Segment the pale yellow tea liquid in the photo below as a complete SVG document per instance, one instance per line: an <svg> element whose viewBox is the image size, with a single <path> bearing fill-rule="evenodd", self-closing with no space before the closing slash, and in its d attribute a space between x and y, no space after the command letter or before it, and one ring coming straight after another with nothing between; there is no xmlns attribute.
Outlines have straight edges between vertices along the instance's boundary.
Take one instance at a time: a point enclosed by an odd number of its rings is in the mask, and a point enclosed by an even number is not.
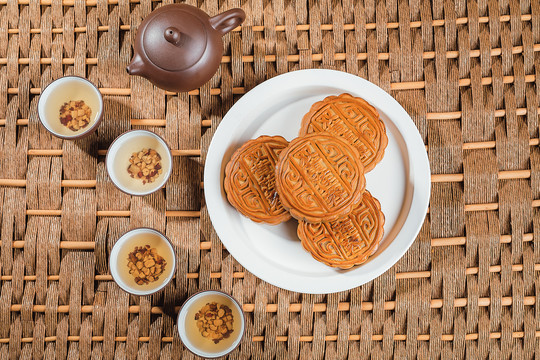
<svg viewBox="0 0 540 360"><path fill-rule="evenodd" d="M185 326L186 335L190 342L197 348L209 353L217 353L227 350L237 340L241 329L241 316L234 302L229 298L225 296L217 294L212 294L198 299L190 305L186 315ZM219 305L226 305L231 309L233 318L233 330L229 337L221 340L216 344L210 339L203 336L199 330L195 316L199 310L207 304L207 303L215 302Z"/></svg>
<svg viewBox="0 0 540 360"><path fill-rule="evenodd" d="M174 254L171 251L166 240L162 239L159 235L152 233L138 233L140 234L135 234L126 240L119 252L118 259L118 272L121 279L129 287L143 291L147 291L160 286L170 275L173 270L173 258ZM129 273L128 260L129 253L133 252L136 246L143 246L148 245L152 248L156 248L157 254L164 258L167 263L162 274L160 275L158 280L146 284L138 285L135 281L135 277Z"/></svg>

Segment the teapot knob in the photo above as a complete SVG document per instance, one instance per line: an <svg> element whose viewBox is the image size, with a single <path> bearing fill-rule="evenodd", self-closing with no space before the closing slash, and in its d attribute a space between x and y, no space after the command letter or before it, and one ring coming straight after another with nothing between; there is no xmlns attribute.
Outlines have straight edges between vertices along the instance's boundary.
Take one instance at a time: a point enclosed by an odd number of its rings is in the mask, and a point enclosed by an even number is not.
<svg viewBox="0 0 540 360"><path fill-rule="evenodd" d="M172 44L176 46L178 46L181 40L182 36L181 32L176 28L174 27L169 27L165 29L164 36L167 41Z"/></svg>

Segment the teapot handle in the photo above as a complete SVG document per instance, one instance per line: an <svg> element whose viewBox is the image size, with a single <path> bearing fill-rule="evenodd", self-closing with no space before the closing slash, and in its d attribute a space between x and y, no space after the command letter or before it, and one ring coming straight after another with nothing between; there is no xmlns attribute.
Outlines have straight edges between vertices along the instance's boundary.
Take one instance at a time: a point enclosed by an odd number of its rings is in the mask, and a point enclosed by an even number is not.
<svg viewBox="0 0 540 360"><path fill-rule="evenodd" d="M211 26L223 36L224 35L234 29L244 21L246 16L244 11L239 8L235 8L222 13L210 18L210 22Z"/></svg>

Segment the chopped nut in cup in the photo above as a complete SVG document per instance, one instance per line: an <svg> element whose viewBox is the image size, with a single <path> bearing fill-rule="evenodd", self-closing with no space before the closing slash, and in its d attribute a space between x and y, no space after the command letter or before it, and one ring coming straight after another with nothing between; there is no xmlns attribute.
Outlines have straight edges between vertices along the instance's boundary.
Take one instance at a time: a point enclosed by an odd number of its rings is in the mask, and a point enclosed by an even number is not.
<svg viewBox="0 0 540 360"><path fill-rule="evenodd" d="M128 261L129 273L135 277L135 282L139 285L147 284L159 280L159 276L163 273L167 264L166 260L158 254L155 248L151 248L149 244L144 246L137 246L128 256Z"/></svg>
<svg viewBox="0 0 540 360"><path fill-rule="evenodd" d="M154 182L158 176L162 173L161 156L153 149L147 149L145 148L138 152L134 152L129 160L130 164L127 170L131 177L142 180L143 184Z"/></svg>
<svg viewBox="0 0 540 360"><path fill-rule="evenodd" d="M71 130L74 131L84 128L88 125L90 121L91 109L82 99L77 101L70 101L63 104L60 109L60 122Z"/></svg>
<svg viewBox="0 0 540 360"><path fill-rule="evenodd" d="M195 319L197 322L197 326L202 336L211 340L216 344L222 340L229 337L233 330L233 324L234 320L231 309L225 305L219 304L215 302L208 303L195 314Z"/></svg>

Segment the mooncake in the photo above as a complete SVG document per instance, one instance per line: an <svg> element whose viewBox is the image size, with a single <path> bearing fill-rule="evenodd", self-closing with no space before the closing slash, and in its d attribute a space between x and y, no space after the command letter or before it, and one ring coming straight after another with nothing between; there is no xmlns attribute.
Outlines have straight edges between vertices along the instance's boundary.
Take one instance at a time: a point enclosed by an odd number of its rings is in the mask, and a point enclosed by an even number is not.
<svg viewBox="0 0 540 360"><path fill-rule="evenodd" d="M299 134L301 136L312 133L327 132L335 136L339 136L343 138L348 142L356 147L360 155L360 160L364 167L365 172L372 170L379 161L383 158L385 149L388 143L385 125L380 119L379 115L376 109L363 99L349 94L342 94L338 96L330 96L321 101L314 103L308 113L304 115Z"/></svg>
<svg viewBox="0 0 540 360"><path fill-rule="evenodd" d="M379 201L372 196L369 192L365 191L361 201L350 214L343 218L334 221L313 223L299 221L297 232L303 246L315 259L329 266L343 269L347 269L365 262L375 253L383 236L384 231L383 227L385 220Z"/></svg>
<svg viewBox="0 0 540 360"><path fill-rule="evenodd" d="M271 224L277 224L290 219L290 213L283 207L276 190L275 167L279 154L287 147L288 143L282 136L262 136L256 139L248 141L235 152L226 167L225 173L224 186L228 201L241 213L255 222L263 222Z"/></svg>
<svg viewBox="0 0 540 360"><path fill-rule="evenodd" d="M365 190L365 184L364 169L359 159L358 151L344 140L326 133L316 133L294 139L280 155L276 168L276 188L284 208L290 211L291 215L296 219L313 222L334 220L349 213L357 203L359 203Z"/></svg>

